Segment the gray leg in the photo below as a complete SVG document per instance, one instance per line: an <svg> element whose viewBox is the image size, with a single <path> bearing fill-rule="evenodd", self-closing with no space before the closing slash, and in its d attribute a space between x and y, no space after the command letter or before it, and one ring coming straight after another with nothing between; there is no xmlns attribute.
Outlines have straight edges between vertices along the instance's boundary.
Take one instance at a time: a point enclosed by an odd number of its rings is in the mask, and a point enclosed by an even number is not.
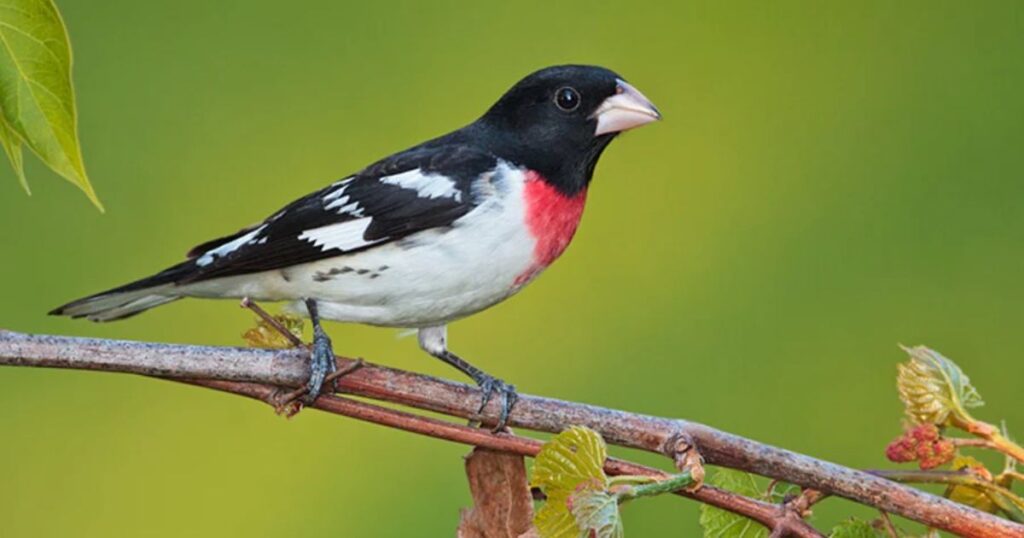
<svg viewBox="0 0 1024 538"><path fill-rule="evenodd" d="M420 347L431 355L454 367L477 383L482 392L482 401L477 413L481 413L496 392L502 395L502 408L495 431L502 430L506 426L509 414L518 397L514 386L507 383L484 372L448 350L447 345L446 326L441 326L421 329L417 332Z"/></svg>
<svg viewBox="0 0 1024 538"><path fill-rule="evenodd" d="M335 369L335 357L330 339L321 326L316 300L306 299L305 304L313 326L313 339L310 362L310 375L307 385L307 391L303 398L303 402L307 405L311 404L321 393L325 377Z"/></svg>

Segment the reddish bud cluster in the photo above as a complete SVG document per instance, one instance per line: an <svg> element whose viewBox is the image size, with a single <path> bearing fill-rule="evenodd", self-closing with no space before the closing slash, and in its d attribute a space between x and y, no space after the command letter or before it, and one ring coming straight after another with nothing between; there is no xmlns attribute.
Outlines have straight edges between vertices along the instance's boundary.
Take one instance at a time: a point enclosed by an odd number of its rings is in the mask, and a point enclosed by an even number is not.
<svg viewBox="0 0 1024 538"><path fill-rule="evenodd" d="M925 470L935 468L952 460L955 455L955 447L951 440L942 438L937 427L932 424L922 424L912 428L890 443L886 449L886 455L889 460L895 462L905 462L918 461L920 468Z"/></svg>

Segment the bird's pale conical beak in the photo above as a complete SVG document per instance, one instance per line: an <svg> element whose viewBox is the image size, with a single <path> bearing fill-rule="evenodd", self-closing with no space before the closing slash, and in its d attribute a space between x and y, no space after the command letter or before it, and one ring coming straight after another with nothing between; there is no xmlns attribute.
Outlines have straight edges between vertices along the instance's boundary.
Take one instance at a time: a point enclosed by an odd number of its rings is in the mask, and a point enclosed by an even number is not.
<svg viewBox="0 0 1024 538"><path fill-rule="evenodd" d="M661 115L657 109L644 95L631 85L621 80L617 80L616 94L604 100L591 117L597 120L595 136L623 131L641 126L661 119Z"/></svg>

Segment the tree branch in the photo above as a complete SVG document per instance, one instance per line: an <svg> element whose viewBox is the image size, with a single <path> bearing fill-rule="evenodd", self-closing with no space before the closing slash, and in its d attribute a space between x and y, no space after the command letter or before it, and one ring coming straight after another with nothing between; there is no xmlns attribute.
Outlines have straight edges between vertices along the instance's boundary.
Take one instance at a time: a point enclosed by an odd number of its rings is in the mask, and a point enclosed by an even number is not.
<svg viewBox="0 0 1024 538"><path fill-rule="evenodd" d="M628 413L589 405L522 394L508 423L527 430L558 432L571 425L585 425L599 432L608 443L674 456L678 439L687 439L708 463L739 469L792 483L830 495L839 496L961 535L983 537L1016 537L1024 535L1023 526L873 475L746 439L694 422ZM191 346L32 335L0 331L0 365L37 366L125 372L181 379L274 403L278 393L272 386L301 387L308 376L308 357L303 349L276 351L241 348ZM338 380L339 391L463 418L474 418L479 395L475 388L422 375L367 364ZM536 441L514 436L499 435L335 396L321 396L313 407L424 434L531 456L539 446ZM745 514L777 530L780 507L744 498L725 500L724 492L707 486L687 495L738 512L737 503L748 503ZM612 472L643 474L657 471L611 460ZM498 414L498 401L485 408L482 422L493 424ZM352 364L352 359L338 359L342 369Z"/></svg>
<svg viewBox="0 0 1024 538"><path fill-rule="evenodd" d="M312 408L364 421L432 437L474 446L531 457L536 457L543 444L537 440L510 434L496 434L485 428L475 428L413 414L338 396L322 395L314 402ZM680 490L673 493L749 517L771 529L792 523L784 519L779 506L759 501L709 486L705 486L695 491ZM280 405L285 394L282 390L272 386L252 383L212 380L178 380L183 382L245 396L265 402L276 408ZM605 471L611 475L637 475L665 478L668 474L660 470L614 458L608 458L605 464ZM802 527L794 526L792 535L804 538L821 537L819 533L805 523Z"/></svg>

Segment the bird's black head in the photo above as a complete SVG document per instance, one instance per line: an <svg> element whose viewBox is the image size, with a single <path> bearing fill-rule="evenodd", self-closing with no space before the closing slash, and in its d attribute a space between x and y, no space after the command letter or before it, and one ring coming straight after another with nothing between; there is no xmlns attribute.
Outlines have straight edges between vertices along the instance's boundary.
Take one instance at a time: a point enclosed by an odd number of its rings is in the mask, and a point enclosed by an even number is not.
<svg viewBox="0 0 1024 538"><path fill-rule="evenodd" d="M660 113L644 96L615 73L600 66L566 65L543 69L528 76L517 83L472 126L498 156L537 171L565 194L575 194L588 185L598 158L609 142L620 132L660 119Z"/></svg>

